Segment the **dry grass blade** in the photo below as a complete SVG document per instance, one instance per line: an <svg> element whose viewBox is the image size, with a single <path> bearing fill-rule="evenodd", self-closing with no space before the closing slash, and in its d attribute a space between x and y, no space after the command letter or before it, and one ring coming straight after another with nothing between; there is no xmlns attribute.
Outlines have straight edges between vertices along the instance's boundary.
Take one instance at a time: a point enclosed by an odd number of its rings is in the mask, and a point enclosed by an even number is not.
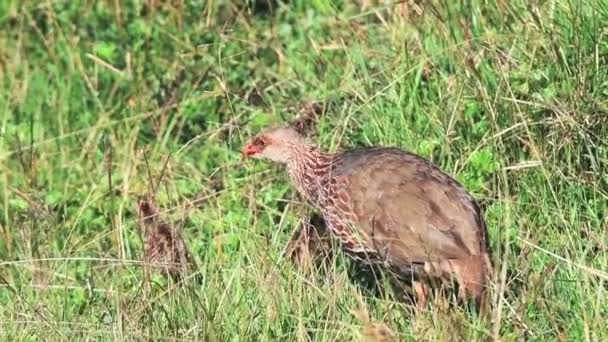
<svg viewBox="0 0 608 342"><path fill-rule="evenodd" d="M585 272L594 276L602 279L608 282L608 273L576 262L561 256L548 250L537 245L525 239L517 237L517 239L525 244L550 256L568 264Z"/></svg>

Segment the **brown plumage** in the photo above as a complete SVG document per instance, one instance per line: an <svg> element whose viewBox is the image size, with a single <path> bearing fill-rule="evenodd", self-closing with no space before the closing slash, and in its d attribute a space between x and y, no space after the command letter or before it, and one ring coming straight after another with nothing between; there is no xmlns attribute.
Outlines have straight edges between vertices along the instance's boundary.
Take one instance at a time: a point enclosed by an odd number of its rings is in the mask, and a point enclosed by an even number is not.
<svg viewBox="0 0 608 342"><path fill-rule="evenodd" d="M144 256L144 260L147 265L158 270L163 274L171 276L176 281L181 279L183 275L189 268L193 266L193 261L189 253L186 245L180 233L176 228L162 220L159 215L159 211L151 200L143 198L138 201L138 212L141 223L144 229L145 243Z"/></svg>
<svg viewBox="0 0 608 342"><path fill-rule="evenodd" d="M314 131L320 116L323 112L324 108L323 104L318 102L306 102L301 108L298 115L296 117L290 124L299 134L303 136L307 136Z"/></svg>
<svg viewBox="0 0 608 342"><path fill-rule="evenodd" d="M485 223L480 209L473 198L457 181L423 158L396 148L386 147L366 147L343 153L331 154L322 151L310 143L291 128L276 128L264 132L255 137L242 152L244 156L275 161L284 164L296 188L309 202L321 212L329 230L340 241L344 251L356 260L366 263L385 266L403 280L413 281L413 287L419 299L419 305L424 305L427 292L427 280L434 279L448 280L454 278L460 286L461 298L473 297L479 302L482 298L491 269Z"/></svg>
<svg viewBox="0 0 608 342"><path fill-rule="evenodd" d="M331 254L330 236L322 217L317 213L312 213L312 215L303 216L293 233L291 238L285 248L284 255L305 270L313 266L319 266L323 261L327 261ZM324 109L324 104L317 102L306 101L300 107L296 116L288 125L303 136L309 136L314 133L317 123Z"/></svg>

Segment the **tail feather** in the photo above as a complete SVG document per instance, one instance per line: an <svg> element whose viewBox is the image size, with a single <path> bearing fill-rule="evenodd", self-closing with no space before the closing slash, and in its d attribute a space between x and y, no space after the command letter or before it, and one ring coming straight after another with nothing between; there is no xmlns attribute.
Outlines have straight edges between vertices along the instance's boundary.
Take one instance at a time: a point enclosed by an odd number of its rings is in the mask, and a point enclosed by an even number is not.
<svg viewBox="0 0 608 342"><path fill-rule="evenodd" d="M464 291L463 295L468 298L474 298L478 305L482 303L489 284L491 273L492 275L492 267L488 253L485 253L481 255L470 256L468 259L463 260L453 261L453 263L456 267L457 277L460 281L460 285Z"/></svg>

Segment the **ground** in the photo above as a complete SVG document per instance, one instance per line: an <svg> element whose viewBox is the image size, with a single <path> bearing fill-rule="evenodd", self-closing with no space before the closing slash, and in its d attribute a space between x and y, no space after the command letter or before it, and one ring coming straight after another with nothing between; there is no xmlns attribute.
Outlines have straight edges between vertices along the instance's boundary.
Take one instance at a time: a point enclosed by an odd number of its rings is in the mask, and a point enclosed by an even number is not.
<svg viewBox="0 0 608 342"><path fill-rule="evenodd" d="M404 1L396 5L379 1L257 1L4 1L0 1L0 337L7 340L123 339L282 340L361 340L393 335L402 340L607 340L608 295L608 4L603 1L503 1L493 2ZM302 272L281 254L305 210L280 168L265 162L240 160L240 151L248 138L266 126L292 121L310 102L323 105L312 139L330 151L375 144L399 146L430 159L462 182L483 203L496 270L490 294L493 308L487 321L470 308L435 302L419 314L390 294L371 294L349 276L348 263L339 253L322 272ZM180 229L198 267L180 286L156 273L148 276L141 266L144 239L137 215L137 198L153 193L163 217Z"/></svg>

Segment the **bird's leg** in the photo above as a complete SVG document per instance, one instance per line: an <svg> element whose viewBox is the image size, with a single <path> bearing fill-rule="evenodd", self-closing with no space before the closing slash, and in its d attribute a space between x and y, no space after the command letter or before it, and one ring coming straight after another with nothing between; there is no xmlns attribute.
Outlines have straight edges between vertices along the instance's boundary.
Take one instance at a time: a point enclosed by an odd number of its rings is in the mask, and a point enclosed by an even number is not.
<svg viewBox="0 0 608 342"><path fill-rule="evenodd" d="M427 300L428 294L428 287L423 282L419 281L413 281L412 285L416 298L416 306L419 311L421 311L425 308Z"/></svg>
<svg viewBox="0 0 608 342"><path fill-rule="evenodd" d="M283 255L288 258L300 267L307 268L308 260L310 256L308 250L309 238L307 222L304 219L294 231L291 236L289 241L286 246Z"/></svg>

